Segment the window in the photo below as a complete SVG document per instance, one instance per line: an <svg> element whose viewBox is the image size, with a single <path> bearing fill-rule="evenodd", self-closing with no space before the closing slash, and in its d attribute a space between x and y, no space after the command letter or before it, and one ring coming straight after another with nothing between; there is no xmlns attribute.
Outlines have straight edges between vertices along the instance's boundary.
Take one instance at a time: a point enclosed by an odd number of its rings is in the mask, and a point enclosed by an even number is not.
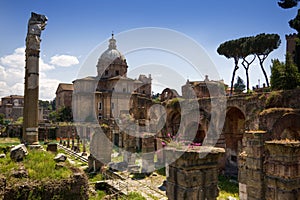
<svg viewBox="0 0 300 200"><path fill-rule="evenodd" d="M111 109L114 109L114 103L111 103Z"/></svg>
<svg viewBox="0 0 300 200"><path fill-rule="evenodd" d="M98 109L101 110L102 110L102 102L99 102L98 105Z"/></svg>
<svg viewBox="0 0 300 200"><path fill-rule="evenodd" d="M100 121L102 119L102 115L103 114L99 113L98 118Z"/></svg>
<svg viewBox="0 0 300 200"><path fill-rule="evenodd" d="M116 70L116 76L120 75L119 74L119 70Z"/></svg>
<svg viewBox="0 0 300 200"><path fill-rule="evenodd" d="M105 76L109 75L108 74L108 70L105 70Z"/></svg>

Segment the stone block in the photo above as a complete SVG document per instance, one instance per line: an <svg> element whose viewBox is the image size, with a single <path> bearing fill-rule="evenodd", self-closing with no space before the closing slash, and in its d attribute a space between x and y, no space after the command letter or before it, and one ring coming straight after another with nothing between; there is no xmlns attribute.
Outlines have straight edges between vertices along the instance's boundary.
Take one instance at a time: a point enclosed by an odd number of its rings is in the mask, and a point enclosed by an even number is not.
<svg viewBox="0 0 300 200"><path fill-rule="evenodd" d="M247 185L242 183L239 183L239 194L240 200L247 200Z"/></svg>
<svg viewBox="0 0 300 200"><path fill-rule="evenodd" d="M263 159L261 158L255 158L247 157L246 160L246 166L251 169L258 170L262 170L263 166Z"/></svg>
<svg viewBox="0 0 300 200"><path fill-rule="evenodd" d="M57 150L57 144L55 143L51 143L47 145L47 151L55 152L56 154Z"/></svg>
<svg viewBox="0 0 300 200"><path fill-rule="evenodd" d="M261 182L262 181L264 176L261 170L258 170L248 169L247 172L248 181L250 179L257 183L257 182Z"/></svg>
<svg viewBox="0 0 300 200"><path fill-rule="evenodd" d="M15 161L22 161L27 154L28 156L28 151L24 144L20 144L14 147L10 150L10 158Z"/></svg>
<svg viewBox="0 0 300 200"><path fill-rule="evenodd" d="M258 185L255 187L254 187L247 185L247 193L248 199L252 198L253 199L259 200L263 199L264 195L263 193L263 189Z"/></svg>
<svg viewBox="0 0 300 200"><path fill-rule="evenodd" d="M67 156L65 154L61 153L60 153L56 155L54 159L56 162L65 162L67 158Z"/></svg>

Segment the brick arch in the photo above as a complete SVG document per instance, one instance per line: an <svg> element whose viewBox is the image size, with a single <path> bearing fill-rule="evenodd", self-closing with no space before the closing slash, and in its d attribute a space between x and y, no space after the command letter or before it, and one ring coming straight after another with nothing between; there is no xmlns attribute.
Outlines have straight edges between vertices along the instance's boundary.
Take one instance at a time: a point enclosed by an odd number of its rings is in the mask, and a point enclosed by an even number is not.
<svg viewBox="0 0 300 200"><path fill-rule="evenodd" d="M176 90L168 88L167 88L163 90L161 94L161 102L172 99L178 97L179 97L179 95Z"/></svg>
<svg viewBox="0 0 300 200"><path fill-rule="evenodd" d="M192 122L185 126L184 131L184 139L182 140L186 140L197 143L203 143L204 140L206 135L207 130L200 124L202 123Z"/></svg>
<svg viewBox="0 0 300 200"><path fill-rule="evenodd" d="M242 142L243 135L245 128L245 121L246 117L243 112L243 111L236 107L227 107L225 122L221 138L222 137L226 138L225 139L225 148L226 152L225 154L223 166L225 167L225 174L232 176L237 176L238 171L237 160L239 153L240 146Z"/></svg>
<svg viewBox="0 0 300 200"><path fill-rule="evenodd" d="M186 114L182 117L182 120L180 130L182 133L182 139L185 140L198 143L203 143L203 141L206 135L208 128L211 114L204 109L205 108L200 108L199 111L190 112Z"/></svg>
<svg viewBox="0 0 300 200"><path fill-rule="evenodd" d="M274 123L271 133L271 138L269 139L285 139L300 140L300 116L299 114L291 113L287 113L283 115Z"/></svg>
<svg viewBox="0 0 300 200"><path fill-rule="evenodd" d="M239 110L243 113L244 116L246 116L246 112L247 102L245 99L241 100L242 99L229 99L227 102L227 113L230 109L235 108Z"/></svg>
<svg viewBox="0 0 300 200"><path fill-rule="evenodd" d="M180 112L176 110L173 111L169 113L167 113L166 124L166 132L171 133L173 135L177 134L178 131L181 123L181 112Z"/></svg>

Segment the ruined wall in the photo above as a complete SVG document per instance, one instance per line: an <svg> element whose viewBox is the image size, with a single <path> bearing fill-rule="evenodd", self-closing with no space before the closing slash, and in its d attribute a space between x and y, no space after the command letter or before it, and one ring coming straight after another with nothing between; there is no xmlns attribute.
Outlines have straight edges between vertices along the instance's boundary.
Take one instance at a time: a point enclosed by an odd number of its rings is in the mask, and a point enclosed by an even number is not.
<svg viewBox="0 0 300 200"><path fill-rule="evenodd" d="M200 147L197 149L186 151L181 151L177 149L165 149L166 162L171 164L168 167L167 183L167 187L166 192L168 199L177 200L215 200L218 195L218 189L217 185L218 181L218 160L223 153L224 153L224 149L220 148L214 148ZM180 154L180 158L175 161L174 162L174 158L178 158Z"/></svg>
<svg viewBox="0 0 300 200"><path fill-rule="evenodd" d="M15 200L32 199L41 199L46 200L59 199L88 200L88 179L84 173L77 170L73 175L73 176L67 179L52 181L51 180L47 182L42 183L37 181L33 182L26 181L28 182L21 181L12 185L6 181L6 177L0 177L0 199L6 200L17 199Z"/></svg>

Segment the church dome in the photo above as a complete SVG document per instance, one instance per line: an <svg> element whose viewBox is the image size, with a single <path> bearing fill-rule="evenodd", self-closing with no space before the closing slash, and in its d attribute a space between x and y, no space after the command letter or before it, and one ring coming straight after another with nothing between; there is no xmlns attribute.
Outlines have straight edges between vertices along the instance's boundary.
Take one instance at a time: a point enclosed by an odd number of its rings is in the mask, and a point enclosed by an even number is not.
<svg viewBox="0 0 300 200"><path fill-rule="evenodd" d="M118 58L124 60L125 60L124 56L116 49L116 40L112 37L109 41L109 47L100 57L99 61L106 61L108 60L112 62L116 59Z"/></svg>
<svg viewBox="0 0 300 200"><path fill-rule="evenodd" d="M97 67L98 75L98 76L101 74L112 64L122 65L127 66L126 60L124 56L122 55L120 51L117 50L116 41L114 38L114 34L112 34L112 38L109 40L109 44L108 49L104 52L103 52L98 61Z"/></svg>

